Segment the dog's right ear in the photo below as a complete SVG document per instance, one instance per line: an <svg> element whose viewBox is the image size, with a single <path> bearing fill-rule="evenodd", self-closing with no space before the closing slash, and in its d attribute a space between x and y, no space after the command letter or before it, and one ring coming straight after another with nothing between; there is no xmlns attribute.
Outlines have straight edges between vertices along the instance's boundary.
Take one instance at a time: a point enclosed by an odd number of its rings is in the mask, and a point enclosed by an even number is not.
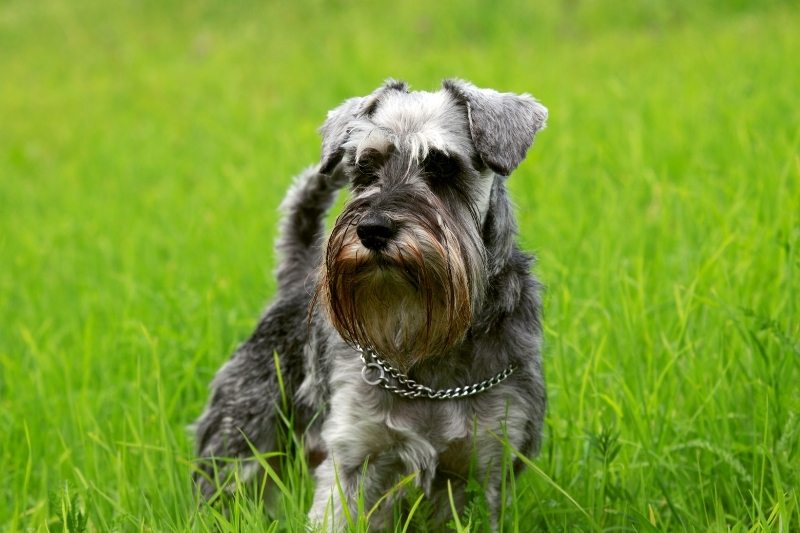
<svg viewBox="0 0 800 533"><path fill-rule="evenodd" d="M326 120L319 130L322 137L322 148L320 172L328 175L336 166L343 157L343 146L349 136L350 130L349 126L351 122L359 113L363 106L365 98L361 97L356 97L347 100L339 106L328 113Z"/></svg>
<svg viewBox="0 0 800 533"><path fill-rule="evenodd" d="M386 91L395 90L408 92L408 87L405 82L391 79L387 79L384 84L369 95L365 97L350 98L339 106L328 113L326 120L319 130L322 138L322 147L320 173L329 174L341 160L344 154L343 147L351 132L351 124L357 117L364 117L369 118L375 111L380 103L381 97Z"/></svg>

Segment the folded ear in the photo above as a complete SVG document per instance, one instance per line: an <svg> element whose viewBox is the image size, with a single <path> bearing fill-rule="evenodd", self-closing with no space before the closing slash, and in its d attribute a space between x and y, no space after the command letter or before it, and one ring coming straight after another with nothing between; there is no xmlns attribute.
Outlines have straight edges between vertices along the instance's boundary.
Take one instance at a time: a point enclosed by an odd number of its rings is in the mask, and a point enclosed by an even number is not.
<svg viewBox="0 0 800 533"><path fill-rule="evenodd" d="M330 173L343 158L343 147L349 136L351 129L351 123L357 118L371 116L379 105L381 96L388 90L397 90L408 92L407 84L402 81L387 79L384 84L368 96L348 99L339 106L329 112L325 121L319 130L322 138L322 147L320 173Z"/></svg>
<svg viewBox="0 0 800 533"><path fill-rule="evenodd" d="M524 159L533 142L535 134L545 126L548 110L528 94L500 93L490 89L481 89L464 80L451 79L443 81L443 88L464 104L467 110L469 125L473 143L484 163L497 174L508 176Z"/></svg>
<svg viewBox="0 0 800 533"><path fill-rule="evenodd" d="M331 172L342 158L343 154L342 148L350 132L348 126L361 110L364 101L364 97L355 97L347 100L339 106L329 112L325 121L319 131L322 138L322 148L320 172L326 174Z"/></svg>

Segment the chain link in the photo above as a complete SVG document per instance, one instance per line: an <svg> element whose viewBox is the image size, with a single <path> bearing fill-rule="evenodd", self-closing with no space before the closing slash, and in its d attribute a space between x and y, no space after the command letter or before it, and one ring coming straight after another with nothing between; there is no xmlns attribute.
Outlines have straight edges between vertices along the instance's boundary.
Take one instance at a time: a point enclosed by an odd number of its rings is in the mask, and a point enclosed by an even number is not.
<svg viewBox="0 0 800 533"><path fill-rule="evenodd" d="M367 384L379 386L399 396L406 398L425 398L437 400L453 399L473 396L491 388L508 378L516 368L513 364L490 378L471 385L452 388L435 390L422 384L418 383L384 360L378 357L372 349L356 345L356 349L359 351L361 360L364 365L362 369L362 377ZM367 375L371 369L377 372L377 377L370 379ZM395 381L397 385L390 382L390 378Z"/></svg>

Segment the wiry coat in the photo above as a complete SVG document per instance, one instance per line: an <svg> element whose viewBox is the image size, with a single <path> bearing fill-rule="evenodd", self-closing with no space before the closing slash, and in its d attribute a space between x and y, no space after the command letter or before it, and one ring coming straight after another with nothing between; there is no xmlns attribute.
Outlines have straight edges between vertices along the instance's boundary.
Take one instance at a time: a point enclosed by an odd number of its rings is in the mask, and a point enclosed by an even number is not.
<svg viewBox="0 0 800 533"><path fill-rule="evenodd" d="M492 509L498 506L503 434L521 453L534 454L539 447L546 400L540 356L541 332L540 286L530 272L531 260L516 244L517 228L504 181L522 160L546 118L546 110L530 97L479 89L466 82L449 79L437 93L409 92L404 83L390 81L367 97L348 100L330 114L322 129L322 161L299 176L283 203L284 216L278 246L282 259L277 272L278 292L251 338L243 344L213 380L210 404L197 423L197 447L200 458L249 457L252 446L263 452L278 448L276 425L281 402L273 356L278 355L297 430L326 457L316 470L317 488L309 518L334 530L344 527L343 506L353 507L361 484L368 508L403 475L416 472L418 485L444 509L448 479L460 504L470 463L487 483L487 499ZM414 379L435 389L477 383L512 365L515 371L507 380L473 397L447 400L407 399L365 382L356 342L375 349ZM392 223L393 238L384 251L365 249L355 231L361 221L377 214ZM339 188L350 182L351 197L326 243L323 220ZM213 461L204 461L196 479L206 497L215 491Z"/></svg>

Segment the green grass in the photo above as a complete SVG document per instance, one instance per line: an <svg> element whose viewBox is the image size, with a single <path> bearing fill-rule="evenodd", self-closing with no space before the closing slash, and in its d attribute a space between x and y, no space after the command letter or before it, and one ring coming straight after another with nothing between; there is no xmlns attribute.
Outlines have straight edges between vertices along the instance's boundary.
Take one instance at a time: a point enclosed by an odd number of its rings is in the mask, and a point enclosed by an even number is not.
<svg viewBox="0 0 800 533"><path fill-rule="evenodd" d="M365 4L315 1L253 5L245 1L174 3L148 1L109 3L6 0L0 6L0 522L8 530L297 530L308 505L313 482L302 463L290 465L274 522L255 498L237 493L228 514L195 503L189 479L192 444L184 427L202 411L210 378L238 342L245 338L272 292L277 205L293 174L319 157L316 130L328 110L346 97L368 93L388 76L404 78L418 88L436 88L443 77L456 75L500 90L531 91L550 108L551 118L529 158L510 180L525 247L538 253L537 273L547 286L545 363L550 401L544 448L524 474L506 484L515 497L504 513L504 531L613 530L800 531L800 158L800 9L791 2L633 2L569 1ZM461 526L480 530L480 513L460 517Z"/></svg>

